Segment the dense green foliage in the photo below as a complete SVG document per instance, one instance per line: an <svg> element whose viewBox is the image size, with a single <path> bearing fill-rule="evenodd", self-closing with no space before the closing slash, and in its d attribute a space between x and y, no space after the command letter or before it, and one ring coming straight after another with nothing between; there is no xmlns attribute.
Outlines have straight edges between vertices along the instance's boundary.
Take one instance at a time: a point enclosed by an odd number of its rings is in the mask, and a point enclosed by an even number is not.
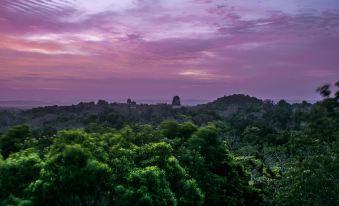
<svg viewBox="0 0 339 206"><path fill-rule="evenodd" d="M18 147L10 147L2 153L7 156L0 161L0 184L2 205L201 205L205 204L224 205L239 205L248 204L260 201L259 192L255 187L249 184L250 176L241 164L230 153L225 143L221 139L215 126L211 125L199 128L191 123L163 122L159 128L144 126L134 128L126 127L119 131L115 130L102 133L88 133L83 130L63 130L50 137L52 141L43 148L40 144L46 143L32 137L33 141L23 147L18 152ZM10 137L20 140L27 131L27 126L18 126L11 129L2 136L1 141L5 141Z"/></svg>
<svg viewBox="0 0 339 206"><path fill-rule="evenodd" d="M324 100L313 105L305 103L291 105L283 100L276 104L241 95L220 98L214 102L189 108L173 109L165 105L145 106L138 108L130 108L120 105L121 111L106 102L101 101L97 104L82 104L71 107L49 107L30 110L15 114L27 115L35 119L43 118L47 114L73 114L79 111L78 123L65 127L57 123L62 129L53 126L51 122L41 125L20 125L9 128L0 135L0 205L8 206L51 205L59 206L120 205L309 205L339 205L339 91L331 96L330 85L325 85L317 90L324 96ZM52 122L71 122L60 116ZM85 114L86 107L92 114Z"/></svg>

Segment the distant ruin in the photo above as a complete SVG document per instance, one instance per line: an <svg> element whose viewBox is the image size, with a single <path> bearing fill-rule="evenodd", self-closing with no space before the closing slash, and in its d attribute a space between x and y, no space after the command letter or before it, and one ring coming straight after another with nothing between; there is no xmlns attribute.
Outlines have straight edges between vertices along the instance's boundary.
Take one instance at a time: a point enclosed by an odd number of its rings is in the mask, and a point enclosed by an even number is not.
<svg viewBox="0 0 339 206"><path fill-rule="evenodd" d="M175 109L180 109L182 107L181 104L180 97L178 96L174 96L172 102L172 108Z"/></svg>
<svg viewBox="0 0 339 206"><path fill-rule="evenodd" d="M136 103L134 100L133 102L130 98L127 100L127 104L130 108L135 109L137 104Z"/></svg>

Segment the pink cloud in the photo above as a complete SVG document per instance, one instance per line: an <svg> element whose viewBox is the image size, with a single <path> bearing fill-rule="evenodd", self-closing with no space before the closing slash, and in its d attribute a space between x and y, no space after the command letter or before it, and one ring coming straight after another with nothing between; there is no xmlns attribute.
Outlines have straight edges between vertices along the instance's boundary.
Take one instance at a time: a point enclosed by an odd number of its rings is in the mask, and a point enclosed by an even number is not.
<svg viewBox="0 0 339 206"><path fill-rule="evenodd" d="M328 6L320 5L320 1L312 3L303 1L297 6L289 0L284 3L276 0L266 3L262 1L248 4L244 1L198 0L190 1L167 0L163 1L147 0L132 0L121 2L106 0L97 5L79 0L29 1L15 0L5 0L0 6L0 85L1 99L48 99L52 97L71 100L105 97L109 99L131 96L150 98L175 94L180 94L190 98L212 98L231 93L246 93L265 98L293 98L302 97L307 99L316 98L314 89L324 82L333 82L339 79L339 60L338 56L339 40L339 11L339 6L335 1L327 0Z"/></svg>

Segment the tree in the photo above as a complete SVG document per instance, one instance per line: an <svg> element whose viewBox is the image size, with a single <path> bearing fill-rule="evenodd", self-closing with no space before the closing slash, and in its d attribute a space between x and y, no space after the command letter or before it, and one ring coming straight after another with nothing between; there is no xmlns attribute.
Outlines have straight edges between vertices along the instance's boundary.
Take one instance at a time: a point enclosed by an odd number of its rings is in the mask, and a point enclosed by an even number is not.
<svg viewBox="0 0 339 206"><path fill-rule="evenodd" d="M287 206L290 205L317 205L321 206L332 205L339 205L339 160L338 162L339 154L339 145L337 142L333 147L323 154L314 156L307 159L294 167L286 174L286 178L283 179L281 183L281 187L276 196L277 205Z"/></svg>
<svg viewBox="0 0 339 206"><path fill-rule="evenodd" d="M330 85L328 84L326 84L322 86L317 89L317 90L322 96L326 98L330 96L331 92L330 89Z"/></svg>
<svg viewBox="0 0 339 206"><path fill-rule="evenodd" d="M160 127L161 131L164 136L168 138L173 139L176 137L188 139L195 131L197 131L197 126L190 122L185 122L180 124L177 122L173 120L169 120L161 122Z"/></svg>
<svg viewBox="0 0 339 206"><path fill-rule="evenodd" d="M136 162L138 166L143 168L145 167L156 166L165 172L165 176L166 180L169 184L171 191L175 194L176 202L180 205L190 205L190 203L197 205L203 205L204 196L195 179L191 178L186 170L180 165L178 160L173 156L173 150L170 144L162 142L159 143L154 143L148 144L138 148L137 153Z"/></svg>
<svg viewBox="0 0 339 206"><path fill-rule="evenodd" d="M48 154L45 165L39 178L31 186L31 190L35 197L35 205L61 205L65 206L84 205L92 205L101 202L107 202L110 187L111 171L109 167L106 164L96 161L88 151L77 144L75 145L67 145L60 151L56 153L52 151Z"/></svg>
<svg viewBox="0 0 339 206"><path fill-rule="evenodd" d="M182 148L179 161L188 167L189 174L191 174L193 178L197 180L199 186L205 193L205 204L210 205L256 205L260 200L258 190L249 184L250 177L246 172L240 162L237 162L230 153L226 145L219 136L218 131L213 125L210 125L205 127L199 128L187 142L184 149Z"/></svg>
<svg viewBox="0 0 339 206"><path fill-rule="evenodd" d="M120 186L117 188L118 192L123 199L118 201L125 203L128 205L172 205L176 205L177 203L175 196L171 190L168 182L165 177L166 177L165 172L155 166L150 166L144 168L132 170L127 177L128 186Z"/></svg>
<svg viewBox="0 0 339 206"><path fill-rule="evenodd" d="M27 140L31 135L30 128L26 125L18 125L6 131L0 138L0 150L2 155L6 158L12 153L14 153L18 151L24 147L25 140Z"/></svg>
<svg viewBox="0 0 339 206"><path fill-rule="evenodd" d="M164 121L160 124L160 128L164 136L168 138L172 139L176 137L179 137L179 125L176 121L170 120L168 121Z"/></svg>
<svg viewBox="0 0 339 206"><path fill-rule="evenodd" d="M120 130L111 129L96 133L87 133L83 129L63 130L57 133L51 132L52 137L48 144L42 144L46 140L36 137L36 143L29 146L37 148L25 149L28 145L17 147L18 152L13 152L5 160L0 154L0 205L41 205L62 206L141 205L248 205L258 203L258 191L249 182L249 177L240 163L230 153L217 128L212 125L199 128L191 122L179 123L173 122L164 122L160 127L144 126L127 126ZM5 132L6 135L13 132ZM39 136L40 132L35 133Z"/></svg>
<svg viewBox="0 0 339 206"><path fill-rule="evenodd" d="M37 152L33 149L27 149L11 155L5 160L0 160L0 204L2 199L4 201L3 205L8 205L12 204L22 202L23 205L29 205L31 197L29 193L27 193L30 184L38 178L39 176L42 165L42 161L39 156Z"/></svg>
<svg viewBox="0 0 339 206"><path fill-rule="evenodd" d="M106 101L104 100L98 100L97 105L101 105L101 106L110 104Z"/></svg>

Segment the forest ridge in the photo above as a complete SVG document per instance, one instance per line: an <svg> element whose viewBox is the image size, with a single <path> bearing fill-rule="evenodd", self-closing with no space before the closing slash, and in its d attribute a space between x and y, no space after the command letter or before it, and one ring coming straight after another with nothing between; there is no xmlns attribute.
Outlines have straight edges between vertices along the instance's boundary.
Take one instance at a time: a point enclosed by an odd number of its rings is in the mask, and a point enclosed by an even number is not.
<svg viewBox="0 0 339 206"><path fill-rule="evenodd" d="M338 137L339 131L339 91L337 82L335 93L331 95L330 85L324 85L317 90L325 98L313 105L306 102L291 105L282 100L277 103L243 95L226 96L207 104L190 107L181 107L179 97L175 97L172 105L138 105L130 99L126 104L109 103L101 100L96 103L82 103L72 106L53 106L20 111L4 110L0 113L1 127L3 131L0 137L0 205L33 205L78 206L145 205L323 205L339 205L339 163L338 159L339 149Z"/></svg>

